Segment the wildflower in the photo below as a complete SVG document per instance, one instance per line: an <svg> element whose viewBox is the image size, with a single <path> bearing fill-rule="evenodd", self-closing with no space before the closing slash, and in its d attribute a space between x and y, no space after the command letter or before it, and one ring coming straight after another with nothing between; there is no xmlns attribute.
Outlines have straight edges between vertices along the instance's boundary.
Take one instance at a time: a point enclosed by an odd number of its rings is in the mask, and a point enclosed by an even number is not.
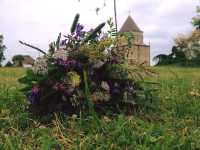
<svg viewBox="0 0 200 150"><path fill-rule="evenodd" d="M93 63L93 68L97 69L101 67L105 64L103 61L99 60L95 61Z"/></svg>
<svg viewBox="0 0 200 150"><path fill-rule="evenodd" d="M63 67L66 68L66 69L75 67L76 63L76 61L74 60L69 59L67 60L58 59L56 60L58 65Z"/></svg>
<svg viewBox="0 0 200 150"><path fill-rule="evenodd" d="M111 64L119 64L121 62L116 58L118 57L113 57L111 60Z"/></svg>
<svg viewBox="0 0 200 150"><path fill-rule="evenodd" d="M78 24L76 28L76 37L78 37L83 38L85 34L85 33L86 32L82 31L84 27L83 25L79 24Z"/></svg>
<svg viewBox="0 0 200 150"><path fill-rule="evenodd" d="M112 121L108 116L104 116L103 119L106 123L110 123Z"/></svg>
<svg viewBox="0 0 200 150"><path fill-rule="evenodd" d="M65 88L64 84L58 83L57 83L53 86L53 90L54 89L57 91L64 91L65 89Z"/></svg>
<svg viewBox="0 0 200 150"><path fill-rule="evenodd" d="M62 83L56 83L53 87L54 90L64 93L67 95L71 95L73 93L74 89L74 87L67 86L66 84Z"/></svg>
<svg viewBox="0 0 200 150"><path fill-rule="evenodd" d="M106 91L110 91L110 88L107 82L103 81L101 83L101 87Z"/></svg>
<svg viewBox="0 0 200 150"><path fill-rule="evenodd" d="M71 72L73 71L67 73L67 79L66 79L68 84L72 86L72 87L76 87L80 85L81 79L80 81L80 76L75 72Z"/></svg>
<svg viewBox="0 0 200 150"><path fill-rule="evenodd" d="M94 102L103 101L109 101L110 99L110 94L107 92L99 91L94 92L91 96L91 97Z"/></svg>
<svg viewBox="0 0 200 150"><path fill-rule="evenodd" d="M47 60L44 56L44 58L39 57L39 59L38 57L36 61L35 61L33 66L32 69L34 73L40 75L44 75L48 74L48 65Z"/></svg>
<svg viewBox="0 0 200 150"><path fill-rule="evenodd" d="M81 71L83 67L83 64L79 62L76 62L75 68L77 71Z"/></svg>
<svg viewBox="0 0 200 150"><path fill-rule="evenodd" d="M27 95L28 100L33 104L38 103L40 99L40 91L39 87L35 86L34 86L31 91L31 93L30 91Z"/></svg>
<svg viewBox="0 0 200 150"><path fill-rule="evenodd" d="M58 59L62 59L60 60L66 61L68 59L68 55L69 55L67 50L61 49L60 49L56 51L55 52L53 56L53 58Z"/></svg>
<svg viewBox="0 0 200 150"><path fill-rule="evenodd" d="M111 86L110 90L112 95L119 95L122 91L121 92L120 87L116 82L115 84Z"/></svg>
<svg viewBox="0 0 200 150"><path fill-rule="evenodd" d="M62 39L60 46L66 46L67 40L67 39L63 40Z"/></svg>
<svg viewBox="0 0 200 150"><path fill-rule="evenodd" d="M73 119L77 119L78 116L75 114L74 114L70 117Z"/></svg>
<svg viewBox="0 0 200 150"><path fill-rule="evenodd" d="M196 90L193 89L193 90L189 92L189 95L193 97L200 97L200 93Z"/></svg>

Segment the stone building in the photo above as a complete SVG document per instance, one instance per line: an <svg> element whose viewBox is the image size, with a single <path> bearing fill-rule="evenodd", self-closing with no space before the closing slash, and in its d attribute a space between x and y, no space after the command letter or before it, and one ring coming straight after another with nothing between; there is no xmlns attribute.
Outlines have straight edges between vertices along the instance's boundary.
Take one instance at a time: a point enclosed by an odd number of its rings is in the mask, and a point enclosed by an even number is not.
<svg viewBox="0 0 200 150"><path fill-rule="evenodd" d="M29 68L33 66L35 60L30 56L28 55L15 55L19 57L12 60L14 64L14 66L19 67ZM13 59L15 57L14 55Z"/></svg>
<svg viewBox="0 0 200 150"><path fill-rule="evenodd" d="M121 33L125 33L130 32L133 34L133 39L132 43L133 43L132 47L128 49L128 50L125 54L125 58L128 60L129 64L136 62L140 64L144 64L143 63L149 66L150 66L150 44L148 45L144 44L143 39L143 31L141 30L140 29L134 21L131 16L128 16L128 17L125 22L121 28L119 32Z"/></svg>
<svg viewBox="0 0 200 150"><path fill-rule="evenodd" d="M23 67L25 68L29 68L33 66L35 60L30 56L28 55L24 55L24 60L22 62Z"/></svg>

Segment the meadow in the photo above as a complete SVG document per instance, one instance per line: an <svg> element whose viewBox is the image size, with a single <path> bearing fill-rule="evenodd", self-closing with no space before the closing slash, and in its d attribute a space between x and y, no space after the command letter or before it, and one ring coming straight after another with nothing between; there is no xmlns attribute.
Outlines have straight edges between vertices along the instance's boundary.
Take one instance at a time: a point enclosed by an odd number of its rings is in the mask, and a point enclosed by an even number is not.
<svg viewBox="0 0 200 150"><path fill-rule="evenodd" d="M152 100L151 109L146 109L139 111L133 115L127 116L120 114L111 117L109 116L101 116L99 120L95 121L91 116L88 116L81 118L75 115L69 116L65 116L62 114L54 114L52 123L44 120L49 118L43 118L42 120L34 118L26 111L28 103L20 89L23 85L19 84L17 80L25 74L25 70L18 68L1 68L0 71L0 150L64 150L68 149L77 150L154 150L200 150L200 68L159 67L157 68L152 68L157 74L151 77L146 77L148 81L159 83L155 85L157 89L155 93L156 97Z"/></svg>

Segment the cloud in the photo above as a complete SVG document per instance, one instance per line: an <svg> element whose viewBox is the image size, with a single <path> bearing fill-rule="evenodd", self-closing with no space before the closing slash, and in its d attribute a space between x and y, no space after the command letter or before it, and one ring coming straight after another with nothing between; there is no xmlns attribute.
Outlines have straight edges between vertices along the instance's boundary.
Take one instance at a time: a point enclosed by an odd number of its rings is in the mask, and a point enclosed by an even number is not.
<svg viewBox="0 0 200 150"><path fill-rule="evenodd" d="M78 0L0 0L0 18L1 22L0 27L0 33L4 34L6 47L8 47L6 55L8 59L17 53L30 54L35 57L38 56L38 53L23 46L18 43L18 40L23 40L33 44L44 49L48 49L48 44L56 38L59 32L68 33L74 16L78 11L81 15L80 22L87 26L86 28L94 27L100 23L105 21L114 15L113 10L113 1L109 0L81 0L79 4ZM192 27L190 22L192 17L195 16L195 8L198 4L198 1L194 0L175 0L171 1L167 0L117 0L117 10L119 25L120 28L131 10L131 15L140 28L144 31L145 39L146 44L150 41L151 45L151 57L153 58L156 54L163 53L169 53L169 51L173 45L173 39L180 33L187 33L191 31ZM95 8L97 7L103 8L99 11L99 15L96 15ZM106 2L106 7L104 7L104 1Z"/></svg>

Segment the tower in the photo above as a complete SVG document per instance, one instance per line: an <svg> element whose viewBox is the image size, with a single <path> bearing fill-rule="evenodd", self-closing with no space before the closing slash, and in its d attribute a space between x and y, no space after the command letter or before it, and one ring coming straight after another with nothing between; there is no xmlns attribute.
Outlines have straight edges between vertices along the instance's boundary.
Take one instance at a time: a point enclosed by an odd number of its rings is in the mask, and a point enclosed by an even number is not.
<svg viewBox="0 0 200 150"><path fill-rule="evenodd" d="M125 33L130 32L134 35L132 44L133 43L132 47L128 50L130 52L125 56L127 56L126 59L128 60L129 64L136 62L141 64L143 63L149 66L150 64L150 45L148 45L144 44L143 37L143 32L137 25L130 15L129 15L121 28L119 32L121 33Z"/></svg>

